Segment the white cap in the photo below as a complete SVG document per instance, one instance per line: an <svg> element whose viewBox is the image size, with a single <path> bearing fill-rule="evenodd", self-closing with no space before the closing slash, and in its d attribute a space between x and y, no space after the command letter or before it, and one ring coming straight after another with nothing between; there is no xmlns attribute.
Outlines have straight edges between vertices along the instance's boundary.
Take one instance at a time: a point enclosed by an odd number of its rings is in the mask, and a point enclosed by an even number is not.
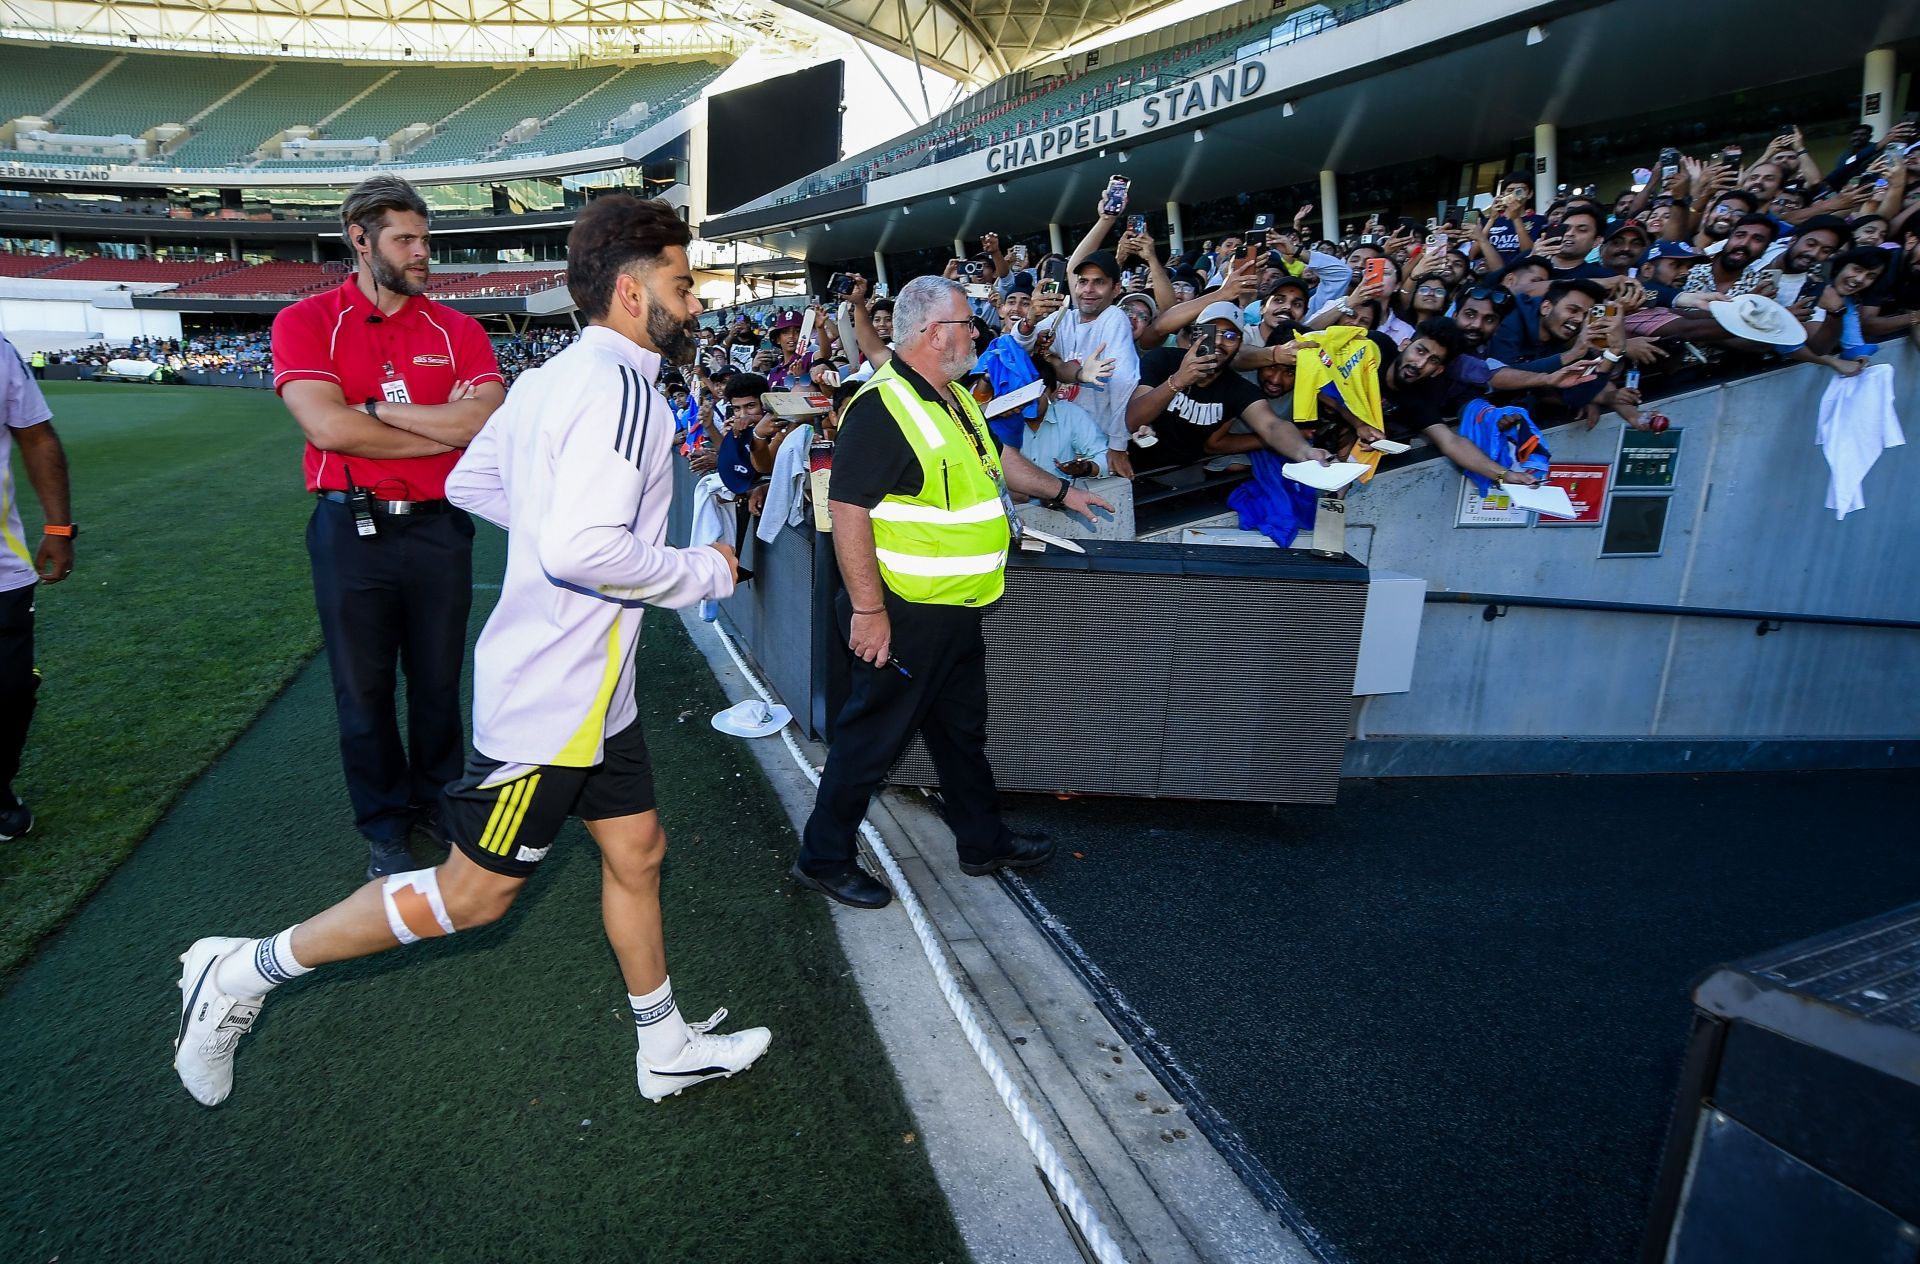
<svg viewBox="0 0 1920 1264"><path fill-rule="evenodd" d="M1197 323L1207 323L1218 320L1227 322L1244 335L1245 325L1241 311L1235 304L1225 301L1217 301L1207 306L1199 315Z"/></svg>

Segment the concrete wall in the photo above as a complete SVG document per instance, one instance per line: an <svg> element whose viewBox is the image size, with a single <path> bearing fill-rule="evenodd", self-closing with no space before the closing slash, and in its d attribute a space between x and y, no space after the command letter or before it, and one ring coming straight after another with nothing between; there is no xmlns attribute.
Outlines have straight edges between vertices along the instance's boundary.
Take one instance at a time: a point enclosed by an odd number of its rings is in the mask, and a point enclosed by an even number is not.
<svg viewBox="0 0 1920 1264"><path fill-rule="evenodd" d="M1904 344L1883 349L1880 360L1895 365L1899 420L1914 445L1885 451L1864 484L1867 507L1841 522L1823 508L1829 472L1814 436L1819 403L1833 375L1823 368L1799 366L1662 402L1661 407L1684 433L1662 555L1602 559L1600 527L1463 528L1455 525L1462 478L1448 462L1432 461L1384 474L1350 501L1348 547L1370 566L1422 575L1433 589L1920 620L1920 354ZM1920 632L1792 624L1760 637L1755 622L1519 608L1488 622L1481 606L1427 605L1411 692L1367 699L1355 726L1362 745L1387 739L1725 739L1731 741L1920 737ZM1548 435L1555 462L1615 463L1623 427L1611 418L1592 432L1569 426ZM1392 761L1349 759L1349 771L1381 771ZM1431 771L1415 760L1396 771Z"/></svg>

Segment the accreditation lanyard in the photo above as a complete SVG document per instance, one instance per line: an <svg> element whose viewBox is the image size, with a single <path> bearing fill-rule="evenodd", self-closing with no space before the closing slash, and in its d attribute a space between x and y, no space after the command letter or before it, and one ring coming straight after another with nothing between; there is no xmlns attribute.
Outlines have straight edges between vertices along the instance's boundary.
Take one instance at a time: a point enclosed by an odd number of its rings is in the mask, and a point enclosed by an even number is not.
<svg viewBox="0 0 1920 1264"><path fill-rule="evenodd" d="M978 430L964 414L949 400L942 398L941 403L954 423L966 436L973 447L984 471L993 480L1009 525L1010 534L1015 545L1019 543L1025 527L1017 513L1004 474L989 457L985 443Z"/></svg>

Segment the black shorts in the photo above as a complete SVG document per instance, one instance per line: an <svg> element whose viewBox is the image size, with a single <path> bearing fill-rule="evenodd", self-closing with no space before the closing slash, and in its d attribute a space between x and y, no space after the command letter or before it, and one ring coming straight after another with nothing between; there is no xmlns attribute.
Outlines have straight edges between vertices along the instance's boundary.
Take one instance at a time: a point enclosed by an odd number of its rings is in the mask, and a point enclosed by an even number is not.
<svg viewBox="0 0 1920 1264"><path fill-rule="evenodd" d="M569 815L591 821L638 815L657 807L652 771L641 724L638 720L605 741L602 763L591 767L535 766L513 779L486 785L505 765L476 753L468 760L463 777L443 790L441 823L447 839L472 861L489 871L514 876L529 876L546 855Z"/></svg>

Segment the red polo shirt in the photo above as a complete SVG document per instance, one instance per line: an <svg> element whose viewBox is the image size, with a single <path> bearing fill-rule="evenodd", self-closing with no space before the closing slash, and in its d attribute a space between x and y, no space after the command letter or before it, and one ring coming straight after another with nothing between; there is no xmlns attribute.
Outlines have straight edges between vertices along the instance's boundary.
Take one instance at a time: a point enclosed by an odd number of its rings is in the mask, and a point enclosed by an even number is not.
<svg viewBox="0 0 1920 1264"><path fill-rule="evenodd" d="M281 312L273 322L272 341L276 393L292 380L320 380L338 383L349 406L384 397L382 382L396 373L405 383L410 402L425 405L445 404L454 381L503 382L490 341L475 319L420 296L414 296L395 314L384 317L359 288L355 277L336 289L304 298ZM379 499L432 500L445 497L445 479L461 455L456 451L419 458L379 459L326 452L307 444L303 466L308 491L347 490L349 469L354 486L370 488Z"/></svg>

